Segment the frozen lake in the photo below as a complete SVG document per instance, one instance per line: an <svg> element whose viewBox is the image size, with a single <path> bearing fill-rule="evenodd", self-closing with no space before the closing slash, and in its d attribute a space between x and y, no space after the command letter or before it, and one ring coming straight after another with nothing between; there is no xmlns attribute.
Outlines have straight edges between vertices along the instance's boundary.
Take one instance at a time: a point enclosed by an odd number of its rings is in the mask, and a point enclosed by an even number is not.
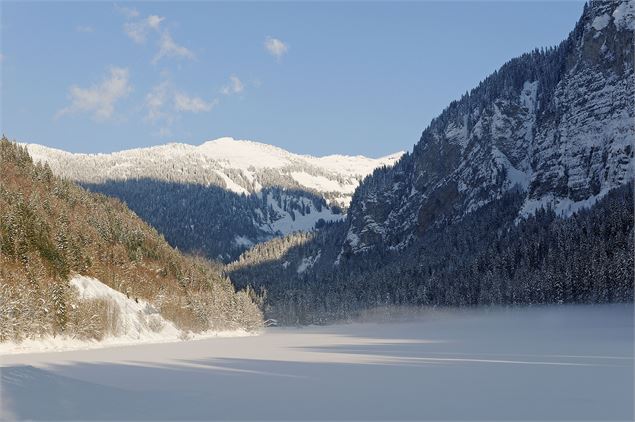
<svg viewBox="0 0 635 422"><path fill-rule="evenodd" d="M414 320L385 323L363 323L303 328L272 328L255 337L223 338L178 343L152 344L80 351L3 356L1 363L1 417L8 419L130 419L205 419L312 420L338 419L391 420L400 419L493 420L582 420L633 419L633 305L628 305L545 307L509 310L431 312Z"/></svg>

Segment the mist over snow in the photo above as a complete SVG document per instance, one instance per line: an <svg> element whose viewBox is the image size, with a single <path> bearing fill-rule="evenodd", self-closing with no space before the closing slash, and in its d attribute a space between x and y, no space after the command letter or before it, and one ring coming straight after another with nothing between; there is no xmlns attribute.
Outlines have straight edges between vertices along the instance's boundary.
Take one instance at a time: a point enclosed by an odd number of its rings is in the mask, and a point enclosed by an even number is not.
<svg viewBox="0 0 635 422"><path fill-rule="evenodd" d="M424 311L411 318L385 319L383 323L371 322L302 328L269 328L260 337L220 338L199 341L44 354L4 356L1 364L2 414L9 419L63 419L188 420L192 419L253 420L606 420L631 420L633 416L633 305L575 306L505 309Z"/></svg>

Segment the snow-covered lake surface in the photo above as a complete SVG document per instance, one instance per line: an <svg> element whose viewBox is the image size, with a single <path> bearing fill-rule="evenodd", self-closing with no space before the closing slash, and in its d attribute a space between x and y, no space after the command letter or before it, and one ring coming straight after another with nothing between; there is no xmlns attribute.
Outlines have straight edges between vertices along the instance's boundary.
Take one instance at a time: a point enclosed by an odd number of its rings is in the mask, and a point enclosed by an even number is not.
<svg viewBox="0 0 635 422"><path fill-rule="evenodd" d="M176 343L152 344L66 352L10 355L1 358L1 414L4 419L74 419L177 420L198 419L319 420L348 419L377 420L415 419L472 420L584 420L633 419L633 305L612 305L608 306L574 306L461 312L453 311L426 313L413 320L382 323L363 323L303 328L270 328L258 337L222 338Z"/></svg>

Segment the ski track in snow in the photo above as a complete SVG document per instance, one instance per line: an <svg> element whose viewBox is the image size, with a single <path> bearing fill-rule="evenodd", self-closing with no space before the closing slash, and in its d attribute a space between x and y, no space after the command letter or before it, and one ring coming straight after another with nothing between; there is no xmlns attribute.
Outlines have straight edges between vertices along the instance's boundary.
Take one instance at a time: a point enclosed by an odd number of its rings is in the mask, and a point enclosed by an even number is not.
<svg viewBox="0 0 635 422"><path fill-rule="evenodd" d="M487 420L600 420L633 418L633 304L627 305L568 306L470 311L428 311L412 319L381 323L374 322L302 328L269 328L260 337L222 338L176 343L130 346L84 351L12 355L1 357L1 411L4 419L66 419L185 420L189 419L262 420L404 419Z"/></svg>

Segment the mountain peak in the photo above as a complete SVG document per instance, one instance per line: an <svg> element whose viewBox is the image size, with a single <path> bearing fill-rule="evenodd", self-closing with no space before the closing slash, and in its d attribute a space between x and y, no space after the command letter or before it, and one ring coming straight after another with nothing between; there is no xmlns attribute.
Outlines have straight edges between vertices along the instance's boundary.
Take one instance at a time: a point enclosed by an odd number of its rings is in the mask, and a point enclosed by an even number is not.
<svg viewBox="0 0 635 422"><path fill-rule="evenodd" d="M635 0L601 1L595 1L589 2L589 6L586 9L586 16L582 16L586 21L586 28L589 29L592 27L594 31L598 32L603 30L613 24L617 30L626 30L631 31L635 29Z"/></svg>

